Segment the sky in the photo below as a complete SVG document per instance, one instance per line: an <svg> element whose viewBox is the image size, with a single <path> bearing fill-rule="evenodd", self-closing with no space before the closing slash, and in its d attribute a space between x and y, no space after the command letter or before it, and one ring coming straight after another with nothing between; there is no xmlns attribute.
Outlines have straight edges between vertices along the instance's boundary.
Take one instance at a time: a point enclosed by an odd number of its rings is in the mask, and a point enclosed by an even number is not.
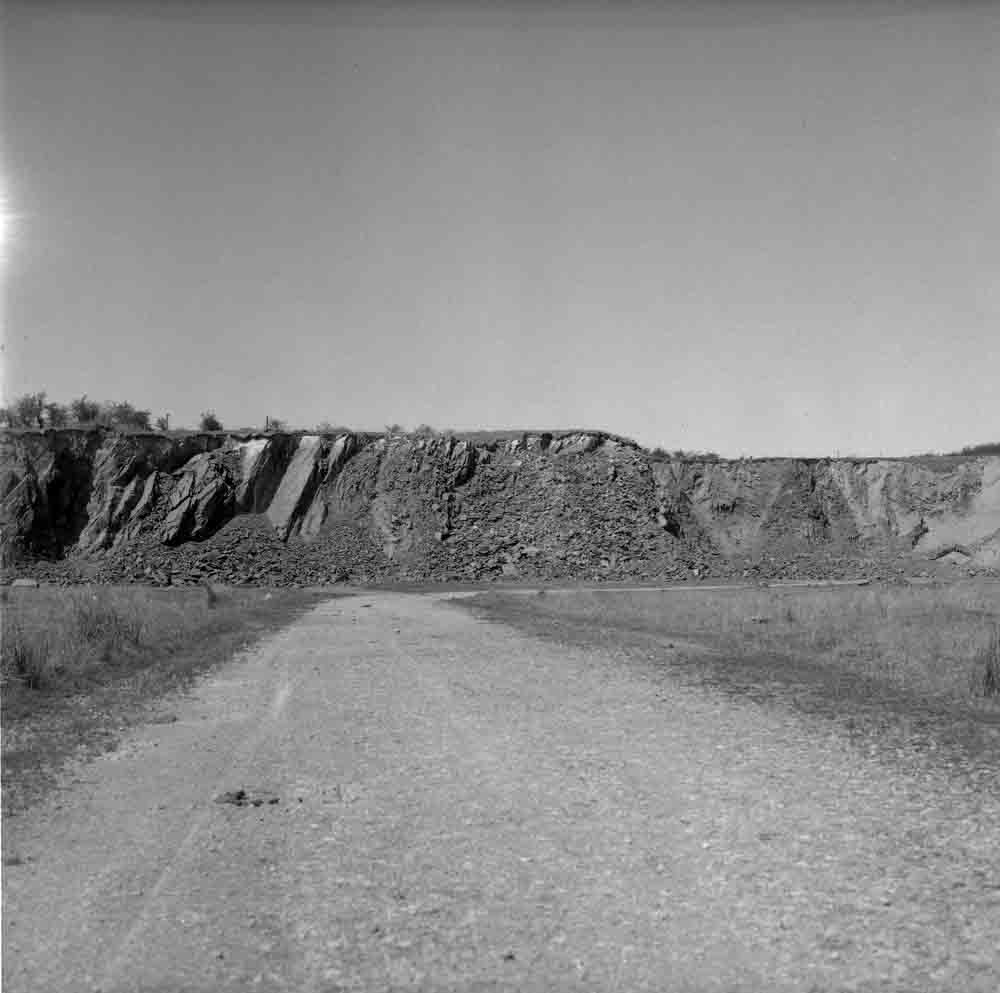
<svg viewBox="0 0 1000 993"><path fill-rule="evenodd" d="M739 455L895 455L947 450L1000 437L1000 3L838 2L478 3L42 2L7 0L2 15L3 347L5 397L45 389L51 398L125 400L191 426L209 408L228 426L260 425L268 415L305 428L323 421L374 430L391 423L449 428L600 428L653 445Z"/></svg>

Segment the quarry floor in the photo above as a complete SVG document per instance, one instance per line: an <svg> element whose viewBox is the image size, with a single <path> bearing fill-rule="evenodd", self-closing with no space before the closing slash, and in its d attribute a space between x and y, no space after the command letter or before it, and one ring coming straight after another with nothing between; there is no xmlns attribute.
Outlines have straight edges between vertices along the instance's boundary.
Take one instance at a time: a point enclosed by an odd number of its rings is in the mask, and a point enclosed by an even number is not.
<svg viewBox="0 0 1000 993"><path fill-rule="evenodd" d="M60 791L4 823L3 984L4 991L402 990L996 990L999 972L1000 868L996 858L1000 797L996 779L958 773L946 760L866 744L817 717L774 702L747 700L673 678L668 661L615 658L598 644L559 644L477 616L442 596L381 592L327 602L203 681L192 694L167 700L157 721L127 733L118 750L75 768ZM678 642L677 655L699 650Z"/></svg>

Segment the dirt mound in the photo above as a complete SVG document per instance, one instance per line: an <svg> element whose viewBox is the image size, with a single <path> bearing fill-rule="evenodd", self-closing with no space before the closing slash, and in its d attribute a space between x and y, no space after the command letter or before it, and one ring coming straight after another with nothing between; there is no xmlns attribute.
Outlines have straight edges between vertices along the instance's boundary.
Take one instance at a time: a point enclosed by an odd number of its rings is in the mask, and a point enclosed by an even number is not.
<svg viewBox="0 0 1000 993"><path fill-rule="evenodd" d="M949 563L984 570L1000 568L1000 456L899 460L659 460L627 440L599 432L536 433L490 439L354 435L151 435L48 431L1 436L0 509L4 563L42 575L165 582L211 579L235 583L312 584L343 580L641 580L740 576L818 578L945 568Z"/></svg>

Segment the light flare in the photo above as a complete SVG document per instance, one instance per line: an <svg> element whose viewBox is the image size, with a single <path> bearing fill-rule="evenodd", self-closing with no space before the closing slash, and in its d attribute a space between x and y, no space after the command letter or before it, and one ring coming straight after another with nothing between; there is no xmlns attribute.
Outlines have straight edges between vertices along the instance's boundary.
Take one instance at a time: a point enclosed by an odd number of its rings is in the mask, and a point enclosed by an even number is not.
<svg viewBox="0 0 1000 993"><path fill-rule="evenodd" d="M6 193L0 192L0 265L5 264L8 258L10 245L13 240L14 226L16 216L10 209L10 201Z"/></svg>

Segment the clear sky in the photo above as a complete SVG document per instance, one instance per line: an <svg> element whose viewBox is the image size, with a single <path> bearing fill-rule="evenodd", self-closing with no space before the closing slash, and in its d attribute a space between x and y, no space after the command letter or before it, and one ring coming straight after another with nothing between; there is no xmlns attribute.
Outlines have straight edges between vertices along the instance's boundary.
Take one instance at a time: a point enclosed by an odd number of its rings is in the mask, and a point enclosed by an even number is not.
<svg viewBox="0 0 1000 993"><path fill-rule="evenodd" d="M227 425L260 424L268 414L305 427L323 420L365 428L426 422L441 428L598 427L645 443L739 454L894 454L947 449L1000 436L1000 3L926 2L446 3L34 2L7 0L3 12L3 169L8 213L3 317L6 395L45 388L53 398L124 399L190 425L210 406Z"/></svg>

